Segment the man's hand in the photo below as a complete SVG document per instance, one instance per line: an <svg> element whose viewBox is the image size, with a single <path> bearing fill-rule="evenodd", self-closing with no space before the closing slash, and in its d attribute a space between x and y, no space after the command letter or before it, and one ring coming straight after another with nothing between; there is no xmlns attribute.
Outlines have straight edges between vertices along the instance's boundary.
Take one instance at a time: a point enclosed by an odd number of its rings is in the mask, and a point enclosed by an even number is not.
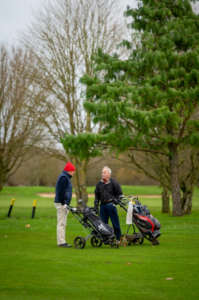
<svg viewBox="0 0 199 300"><path fill-rule="evenodd" d="M95 209L98 214L99 212L99 204L97 203L94 204L94 209Z"/></svg>
<svg viewBox="0 0 199 300"><path fill-rule="evenodd" d="M111 199L114 201L111 201L115 204L118 204L118 202L116 198Z"/></svg>

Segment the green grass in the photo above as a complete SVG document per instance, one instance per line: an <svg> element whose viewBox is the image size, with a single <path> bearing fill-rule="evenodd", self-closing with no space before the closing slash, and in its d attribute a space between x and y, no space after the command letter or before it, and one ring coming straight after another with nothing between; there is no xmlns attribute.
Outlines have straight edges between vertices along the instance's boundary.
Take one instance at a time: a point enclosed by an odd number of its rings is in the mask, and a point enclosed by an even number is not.
<svg viewBox="0 0 199 300"><path fill-rule="evenodd" d="M162 187L156 186L131 186L123 185L122 188L122 190L125 196L126 195L161 195L162 191ZM95 189L95 187L93 186L87 188L88 193L93 193ZM195 196L199 197L199 188L196 187L194 191L194 196Z"/></svg>
<svg viewBox="0 0 199 300"><path fill-rule="evenodd" d="M37 193L53 192L55 191L55 187L40 187L42 186L36 187L28 187L28 188L23 186L11 187L5 186L7 187L4 187L2 192L0 192L4 195L8 195L12 196L13 195L30 196ZM148 195L161 194L162 190L162 187L156 186L131 186L123 185L122 188L124 194L127 195L135 195L139 194L144 195L142 194ZM92 187L87 187L87 192L90 193L94 193L95 187L96 186L90 186Z"/></svg>
<svg viewBox="0 0 199 300"><path fill-rule="evenodd" d="M14 196L19 195L22 197L32 196L38 194L36 193L41 193L54 192L56 188L52 187L40 187L42 186L35 187L23 187L25 186L9 187L7 186L3 188L2 192L0 192L0 198L2 194L4 196L16 197ZM162 187L156 186L134 186L122 185L122 188L124 195L161 195L162 191ZM87 192L90 193L94 193L95 187L96 186L90 186L92 187L87 187ZM194 191L194 196L195 196L199 197L199 188L196 187Z"/></svg>
<svg viewBox="0 0 199 300"><path fill-rule="evenodd" d="M54 188L32 187L6 187L0 194L0 275L0 300L20 299L44 299L48 300L61 299L84 299L88 300L125 299L153 300L160 299L178 299L182 300L193 299L198 299L199 293L198 283L199 277L198 273L199 261L198 251L199 245L199 205L198 188L194 194L192 215L175 218L170 214L161 214L161 199L140 197L142 203L148 205L152 214L162 223L160 242L160 246L152 246L146 239L142 245L133 245L126 247L121 246L117 250L104 245L100 248L93 248L88 240L83 250L58 248L56 244L56 211L53 204L53 198L42 198L35 195L40 192L53 192ZM73 216L69 213L66 232L67 242L72 244L76 236L86 236L83 228ZM137 192L125 194L148 194L151 188L151 194L157 194L157 187L139 187L142 193L137 186ZM125 223L126 215L122 208L118 209L123 234L128 229ZM10 218L6 218L12 197L16 198ZM31 219L33 199L37 199L37 206L34 219ZM93 197L89 201L89 205L93 205ZM135 192L135 187L126 187L131 189ZM170 281L165 279L170 277L174 279ZM76 205L74 198L71 205ZM30 223L30 227L25 226Z"/></svg>
<svg viewBox="0 0 199 300"><path fill-rule="evenodd" d="M157 195L161 194L162 190L162 187L156 186L133 186L123 185L122 188L123 193L126 195L136 195L140 194L141 195L152 195L157 194ZM92 186L87 188L88 193L93 193L95 189L95 186Z"/></svg>

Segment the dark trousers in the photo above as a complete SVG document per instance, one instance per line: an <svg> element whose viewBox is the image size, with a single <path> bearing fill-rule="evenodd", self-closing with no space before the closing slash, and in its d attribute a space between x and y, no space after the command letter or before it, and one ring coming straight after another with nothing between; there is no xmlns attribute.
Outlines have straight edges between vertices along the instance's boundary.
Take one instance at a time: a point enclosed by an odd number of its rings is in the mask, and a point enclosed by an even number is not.
<svg viewBox="0 0 199 300"><path fill-rule="evenodd" d="M121 235L121 231L118 214L115 205L112 204L114 203L111 203L107 204L101 204L100 207L100 217L103 221L104 223L108 224L109 218L110 217L114 230L117 240L119 240Z"/></svg>

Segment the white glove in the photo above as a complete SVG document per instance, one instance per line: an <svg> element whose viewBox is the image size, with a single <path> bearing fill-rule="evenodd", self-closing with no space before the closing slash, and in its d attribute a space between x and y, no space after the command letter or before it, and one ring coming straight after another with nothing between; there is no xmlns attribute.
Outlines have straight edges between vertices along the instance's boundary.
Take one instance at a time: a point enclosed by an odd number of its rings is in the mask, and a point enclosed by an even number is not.
<svg viewBox="0 0 199 300"><path fill-rule="evenodd" d="M133 205L132 201L129 201L128 206L127 214L126 219L126 224L132 224L133 222Z"/></svg>

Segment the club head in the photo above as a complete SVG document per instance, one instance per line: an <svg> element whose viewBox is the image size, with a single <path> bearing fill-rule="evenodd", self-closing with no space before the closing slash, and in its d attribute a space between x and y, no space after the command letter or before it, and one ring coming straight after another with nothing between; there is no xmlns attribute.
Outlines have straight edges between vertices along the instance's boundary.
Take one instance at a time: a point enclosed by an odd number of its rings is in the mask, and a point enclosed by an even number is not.
<svg viewBox="0 0 199 300"><path fill-rule="evenodd" d="M83 201L84 200L80 199L79 198L78 203L82 203Z"/></svg>

